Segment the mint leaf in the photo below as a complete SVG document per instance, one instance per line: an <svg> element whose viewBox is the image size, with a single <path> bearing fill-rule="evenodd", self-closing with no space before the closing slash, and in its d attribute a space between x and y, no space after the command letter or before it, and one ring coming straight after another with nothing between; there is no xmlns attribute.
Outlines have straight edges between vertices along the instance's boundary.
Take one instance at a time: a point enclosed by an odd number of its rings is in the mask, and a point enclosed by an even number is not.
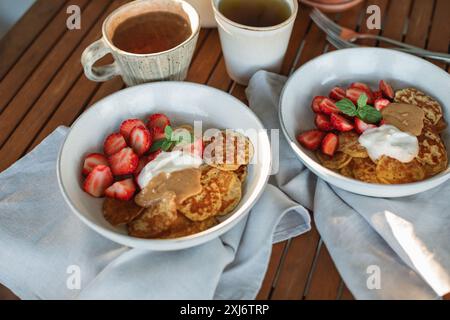
<svg viewBox="0 0 450 320"><path fill-rule="evenodd" d="M160 150L163 144L166 140L165 139L161 139L159 140L158 140L154 142L153 143L149 151L151 152L155 152L159 150L159 148Z"/></svg>
<svg viewBox="0 0 450 320"><path fill-rule="evenodd" d="M336 101L336 106L338 107L341 112L347 115L352 117L357 115L357 109L356 107L351 100L347 99L344 99L337 102Z"/></svg>
<svg viewBox="0 0 450 320"><path fill-rule="evenodd" d="M165 129L165 135L167 140L171 140L172 138L173 130L171 126L166 126Z"/></svg>
<svg viewBox="0 0 450 320"><path fill-rule="evenodd" d="M171 141L167 140L165 140L162 145L161 148L163 151L167 151L171 148L173 143Z"/></svg>
<svg viewBox="0 0 450 320"><path fill-rule="evenodd" d="M358 117L366 123L375 124L381 121L382 119L382 113L373 107L368 105L363 106L363 107L358 109Z"/></svg>
<svg viewBox="0 0 450 320"><path fill-rule="evenodd" d="M358 108L364 108L367 104L368 98L366 94L361 94L360 97L359 97L357 102Z"/></svg>

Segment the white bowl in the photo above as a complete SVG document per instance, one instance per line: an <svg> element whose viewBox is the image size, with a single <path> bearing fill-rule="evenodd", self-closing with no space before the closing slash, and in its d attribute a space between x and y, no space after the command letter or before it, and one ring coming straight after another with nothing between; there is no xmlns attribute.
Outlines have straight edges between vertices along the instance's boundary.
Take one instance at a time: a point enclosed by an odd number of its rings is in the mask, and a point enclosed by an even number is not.
<svg viewBox="0 0 450 320"><path fill-rule="evenodd" d="M109 239L126 246L154 250L175 250L190 247L204 243L225 233L238 223L248 212L255 203L263 191L268 179L271 164L269 139L260 121L247 106L226 93L206 86L183 82L160 82L133 87L118 92L96 103L74 123L62 147L58 158L57 167L58 180L63 196L74 213L92 229ZM124 228L113 227L102 217L102 199L96 199L83 192L81 174L82 160L86 154L102 150L103 141L108 134L118 130L121 122L129 118L144 118L153 113L166 113L175 124L191 123L195 120L203 120L203 128L234 129L255 129L260 131L256 137L249 137L255 146L255 155L261 155L255 163L249 166L249 174L243 192L243 197L237 208L218 225L201 233L177 239L161 240L140 239L129 236Z"/></svg>
<svg viewBox="0 0 450 320"><path fill-rule="evenodd" d="M288 81L281 95L279 114L282 129L290 145L297 156L308 168L325 181L347 191L373 197L398 197L416 194L438 186L450 178L450 169L431 178L420 182L400 185L391 185L371 184L347 178L324 167L318 163L314 154L301 146L296 140L296 134L314 128L314 115L310 107L313 97L319 95L327 95L334 86L344 86L356 81L366 82L374 88L378 88L378 82L383 79L392 84L394 89L398 89L412 86L421 90L438 100L442 105L446 119L450 121L450 78L449 74L436 66L424 60L411 55L391 50L378 48L357 48L336 51L323 55L309 62L296 71ZM443 139L447 147L447 153L450 149L450 136L448 128L443 135Z"/></svg>

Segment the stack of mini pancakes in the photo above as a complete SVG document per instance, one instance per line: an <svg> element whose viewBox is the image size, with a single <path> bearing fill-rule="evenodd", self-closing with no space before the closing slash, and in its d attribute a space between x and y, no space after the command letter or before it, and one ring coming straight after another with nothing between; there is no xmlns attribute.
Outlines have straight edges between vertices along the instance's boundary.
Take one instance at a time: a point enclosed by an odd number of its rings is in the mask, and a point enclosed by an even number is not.
<svg viewBox="0 0 450 320"><path fill-rule="evenodd" d="M370 159L366 149L358 142L359 136L354 131L339 133L339 149L333 158L324 155L318 152L317 156L322 165L347 177L371 183L388 184L402 184L421 181L437 174L447 169L448 165L448 158L446 148L440 135L447 127L443 114L442 107L436 100L422 92L414 88L408 88L396 92L394 102L415 105L421 108L425 112L424 126L422 132L418 137L419 147L419 154L414 160L408 163L403 163L395 159L385 156L381 157L378 161L374 162Z"/></svg>
<svg viewBox="0 0 450 320"><path fill-rule="evenodd" d="M120 201L113 199L105 199L103 210L104 218L114 226L126 225L129 235L141 238L151 238L166 239L183 237L204 231L216 225L219 217L229 214L237 207L242 197L242 189L248 173L248 166L254 154L253 145L247 137L231 131L221 131L221 139L213 139L204 143L206 147L210 146L209 150L222 150L217 154L213 151L212 156L204 158L206 164L201 167L201 182L202 188L201 192L185 200L181 203L177 203L175 192L167 192L157 201L147 205L139 201L139 194L131 201ZM221 142L221 147L215 147ZM228 161L229 157L233 161Z"/></svg>

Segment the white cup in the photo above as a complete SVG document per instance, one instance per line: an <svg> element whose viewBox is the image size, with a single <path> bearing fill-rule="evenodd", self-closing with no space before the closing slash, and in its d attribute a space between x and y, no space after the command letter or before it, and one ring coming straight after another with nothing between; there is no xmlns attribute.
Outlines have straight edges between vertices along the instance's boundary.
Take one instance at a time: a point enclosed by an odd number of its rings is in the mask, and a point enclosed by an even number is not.
<svg viewBox="0 0 450 320"><path fill-rule="evenodd" d="M211 0L213 5L215 16L218 26L219 33L228 74L235 81L240 84L247 85L253 74L260 70L264 70L279 73L281 69L282 64L289 42L293 27L298 11L298 5L297 0L285 0L291 8L291 16L285 21L278 25L267 27L255 27L243 25L230 20L223 15L219 10L219 4L221 0Z"/></svg>

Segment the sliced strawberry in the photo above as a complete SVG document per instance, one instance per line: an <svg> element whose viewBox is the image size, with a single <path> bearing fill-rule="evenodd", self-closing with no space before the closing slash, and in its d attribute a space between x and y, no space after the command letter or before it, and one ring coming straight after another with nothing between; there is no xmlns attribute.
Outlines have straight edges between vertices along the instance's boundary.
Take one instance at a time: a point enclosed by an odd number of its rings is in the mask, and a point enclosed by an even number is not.
<svg viewBox="0 0 450 320"><path fill-rule="evenodd" d="M153 141L157 141L166 138L164 130L158 127L152 127L150 130L151 133L153 138Z"/></svg>
<svg viewBox="0 0 450 320"><path fill-rule="evenodd" d="M379 91L375 91L373 94L374 101L376 101L378 99L383 98L383 94L381 90L377 90Z"/></svg>
<svg viewBox="0 0 450 320"><path fill-rule="evenodd" d="M362 94L365 94L368 98L368 104L372 104L373 102L373 97L371 93L359 88L349 88L348 90L347 88L346 94L347 98L351 100L356 105L359 98Z"/></svg>
<svg viewBox="0 0 450 320"><path fill-rule="evenodd" d="M373 104L374 100L373 95L373 93L369 86L367 84L360 82L355 82L350 85L350 88L354 89L358 89L363 90L366 94L368 98L368 104Z"/></svg>
<svg viewBox="0 0 450 320"><path fill-rule="evenodd" d="M319 105L321 112L326 113L324 114L340 113L340 111L338 107L336 105L331 99L326 98L322 100L322 101Z"/></svg>
<svg viewBox="0 0 450 320"><path fill-rule="evenodd" d="M113 133L106 138L104 144L104 153L108 156L110 156L118 152L124 148L128 146L122 134L118 133Z"/></svg>
<svg viewBox="0 0 450 320"><path fill-rule="evenodd" d="M369 124L365 122L358 118L355 118L355 130L360 134L361 134L367 130L369 129L376 128L377 128L377 126L373 124Z"/></svg>
<svg viewBox="0 0 450 320"><path fill-rule="evenodd" d="M154 160L162 151L161 149L158 150L149 154L147 158L147 161L150 162Z"/></svg>
<svg viewBox="0 0 450 320"><path fill-rule="evenodd" d="M101 197L105 195L105 190L113 184L114 180L110 167L103 165L98 165L93 169L84 182L83 186L83 190L94 197Z"/></svg>
<svg viewBox="0 0 450 320"><path fill-rule="evenodd" d="M132 148L125 148L117 153L109 157L108 161L109 161L114 176L120 176L134 173L137 167L139 162L139 158L134 152Z"/></svg>
<svg viewBox="0 0 450 320"><path fill-rule="evenodd" d="M387 81L381 80L379 86L379 88L382 92L384 96L385 97L391 100L393 100L395 95L394 91L391 85L386 82Z"/></svg>
<svg viewBox="0 0 450 320"><path fill-rule="evenodd" d="M391 103L388 99L380 98L375 101L374 106L377 110L381 111L383 109Z"/></svg>
<svg viewBox="0 0 450 320"><path fill-rule="evenodd" d="M331 125L330 117L324 114L316 114L315 121L315 123L318 129L322 131L330 131L334 129L332 123Z"/></svg>
<svg viewBox="0 0 450 320"><path fill-rule="evenodd" d="M113 184L107 189L106 188L105 194L107 197L112 198L119 200L128 201L132 199L136 191L136 186L132 178L116 182Z"/></svg>
<svg viewBox="0 0 450 320"><path fill-rule="evenodd" d="M328 133L324 138L321 145L321 149L323 153L331 157L334 156L335 153L338 147L338 137L336 134L332 133Z"/></svg>
<svg viewBox="0 0 450 320"><path fill-rule="evenodd" d="M109 164L107 158L102 154L97 153L93 153L86 156L84 162L83 167L82 174L86 176L89 175L96 166L101 165L109 166Z"/></svg>
<svg viewBox="0 0 450 320"><path fill-rule="evenodd" d="M139 119L128 119L123 122L120 127L120 132L124 137L127 141L132 130L137 126L145 126L144 122Z"/></svg>
<svg viewBox="0 0 450 320"><path fill-rule="evenodd" d="M310 130L298 135L297 138L298 142L303 146L308 149L313 151L318 149L322 141L322 140L326 133L318 130Z"/></svg>
<svg viewBox="0 0 450 320"><path fill-rule="evenodd" d="M141 157L139 160L138 165L135 171L134 170L134 175L137 176L141 173L142 170L148 163L149 162L148 157Z"/></svg>
<svg viewBox="0 0 450 320"><path fill-rule="evenodd" d="M332 124L333 128L339 131L344 132L350 131L354 129L354 125L347 119L337 114L332 114L330 118L331 126Z"/></svg>
<svg viewBox="0 0 450 320"><path fill-rule="evenodd" d="M140 156L147 152L150 148L153 142L153 138L149 130L144 126L136 126L131 132L129 137L129 141L130 145L138 156Z"/></svg>
<svg viewBox="0 0 450 320"><path fill-rule="evenodd" d="M166 126L170 126L170 121L168 117L166 115L162 114L153 114L148 118L147 127L150 128L154 128L156 127L162 129L163 132Z"/></svg>
<svg viewBox="0 0 450 320"><path fill-rule="evenodd" d="M320 107L320 103L327 97L321 96L317 96L313 99L312 103L312 107L311 105L312 110L316 113L320 113L321 112Z"/></svg>
<svg viewBox="0 0 450 320"><path fill-rule="evenodd" d="M336 87L332 89L329 95L330 98L336 101L339 101L345 98L346 98L346 93L344 89L339 87Z"/></svg>

